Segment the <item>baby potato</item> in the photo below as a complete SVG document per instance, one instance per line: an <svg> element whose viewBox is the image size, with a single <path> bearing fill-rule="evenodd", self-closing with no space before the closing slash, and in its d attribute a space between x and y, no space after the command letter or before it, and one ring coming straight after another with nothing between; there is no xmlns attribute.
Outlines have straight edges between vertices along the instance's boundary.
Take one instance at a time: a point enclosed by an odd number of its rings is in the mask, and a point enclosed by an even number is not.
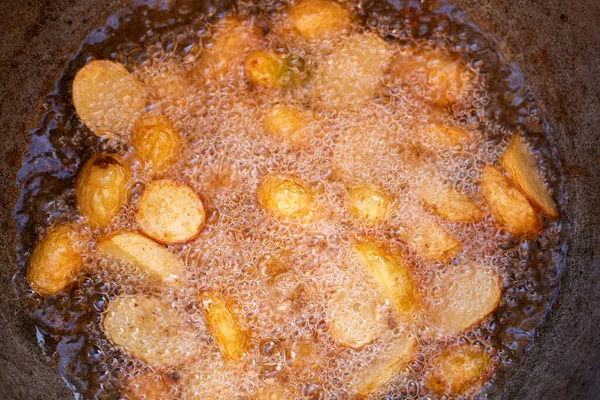
<svg viewBox="0 0 600 400"><path fill-rule="evenodd" d="M419 194L424 203L435 211L439 215L446 219L453 221L466 223L480 221L483 217L483 213L480 207L467 196L450 187L427 180L420 183L418 188Z"/></svg>
<svg viewBox="0 0 600 400"><path fill-rule="evenodd" d="M184 264L176 256L160 245L152 240L140 234L133 232L119 232L99 240L97 246L97 250L100 255L114 258L125 261L132 264L141 270L148 273L149 277L154 281L169 286L176 286L182 282L184 271Z"/></svg>
<svg viewBox="0 0 600 400"><path fill-rule="evenodd" d="M217 294L211 294L203 299L204 314L209 328L218 347L221 353L226 360L237 360L246 354L247 340L247 335L241 324L238 316L233 310L227 299Z"/></svg>
<svg viewBox="0 0 600 400"><path fill-rule="evenodd" d="M430 318L437 331L443 334L450 334L459 333L479 323L496 309L500 301L502 293L501 283L499 278L494 271L479 265L468 265L460 267L454 267L450 270L436 277L432 285L438 289L430 303Z"/></svg>
<svg viewBox="0 0 600 400"><path fill-rule="evenodd" d="M497 225L504 228L509 232L515 235L533 235L542 231L542 225L534 209L525 196L496 168L492 166L486 166L483 171L480 186L482 196L492 215Z"/></svg>
<svg viewBox="0 0 600 400"><path fill-rule="evenodd" d="M91 225L97 228L102 229L108 225L128 200L131 187L131 169L125 160L116 154L98 154L91 157L83 166L77 177L75 187L75 195L77 206L81 215L87 218Z"/></svg>
<svg viewBox="0 0 600 400"><path fill-rule="evenodd" d="M500 160L501 165L515 185L523 192L535 206L539 208L544 215L550 218L554 219L558 217L558 211L556 205L537 170L531 155L524 145L520 136L514 135L508 147L503 154Z"/></svg>
<svg viewBox="0 0 600 400"><path fill-rule="evenodd" d="M193 339L195 330L185 325L183 317L168 305L157 298L140 295L126 295L117 297L110 302L107 310L103 317L103 327L107 337L113 344L121 348L135 358L151 365L176 366L190 359L195 353L197 345Z"/></svg>
<svg viewBox="0 0 600 400"><path fill-rule="evenodd" d="M424 140L425 145L436 150L461 150L464 145L469 144L473 142L473 138L469 132L463 129L456 128L436 123L427 124L425 131Z"/></svg>
<svg viewBox="0 0 600 400"><path fill-rule="evenodd" d="M161 243L181 243L192 239L198 235L205 222L205 211L200 197L188 186L169 179L162 179L151 182L144 191L137 205L137 210L135 214L135 219L142 232L151 238Z"/></svg>
<svg viewBox="0 0 600 400"><path fill-rule="evenodd" d="M74 226L68 225L62 225L53 228L38 242L34 246L28 261L26 276L27 281L33 290L37 293L43 296L55 294L66 287L77 278L77 275L83 264L81 253L77 246L77 242L81 240L79 233Z"/></svg>
<svg viewBox="0 0 600 400"><path fill-rule="evenodd" d="M289 78L290 70L287 66L284 59L274 54L267 51L257 51L249 54L245 59L244 64L246 75L251 82L257 85L268 87L280 87Z"/></svg>
<svg viewBox="0 0 600 400"><path fill-rule="evenodd" d="M266 112L263 119L263 128L266 133L276 138L289 143L295 146L303 146L307 144L309 138L306 127L310 122L310 114L304 110L283 104L280 104L273 107Z"/></svg>
<svg viewBox="0 0 600 400"><path fill-rule="evenodd" d="M300 182L294 178L286 178L278 176L266 176L260 183L258 189L258 199L263 208L272 214L280 218L308 221L314 219L314 201L312 193Z"/></svg>
<svg viewBox="0 0 600 400"><path fill-rule="evenodd" d="M461 250L462 245L454 235L447 231L427 215L423 215L418 222L406 227L405 233L401 237L422 257L431 261L445 262L455 256Z"/></svg>
<svg viewBox="0 0 600 400"><path fill-rule="evenodd" d="M349 11L342 5L333 1L327 0L301 0L290 7L287 16L287 25L292 29L294 33L309 41L324 40L330 40L342 36L347 35L351 32L353 25L353 18Z"/></svg>
<svg viewBox="0 0 600 400"><path fill-rule="evenodd" d="M367 221L373 224L381 223L386 219L394 204L394 199L381 188L369 183L358 186L354 186L348 190L348 203L350 214L356 217Z"/></svg>
<svg viewBox="0 0 600 400"><path fill-rule="evenodd" d="M157 175L163 173L177 161L182 145L180 135L167 118L161 115L153 116L145 115L140 118L135 127L131 139L131 145L135 153L145 164L150 170L152 175Z"/></svg>
<svg viewBox="0 0 600 400"><path fill-rule="evenodd" d="M316 69L314 79L311 85L316 103L325 108L336 109L343 109L369 100L376 96L378 90L382 83L383 75L392 54L389 45L380 37L371 33L362 33L350 37L343 40Z"/></svg>
<svg viewBox="0 0 600 400"><path fill-rule="evenodd" d="M478 392L489 377L492 363L491 360L482 347L472 344L463 344L459 345L453 345L444 349L430 361L430 368L426 374L425 383L426 387L436 394L440 395L455 396L462 396Z"/></svg>
<svg viewBox="0 0 600 400"><path fill-rule="evenodd" d="M78 71L73 81L73 102L78 115L84 124L95 134L102 137L112 137L116 135L128 134L132 122L136 120L146 106L147 96L143 86L133 78L124 66L118 63L106 60L96 60L90 62Z"/></svg>
<svg viewBox="0 0 600 400"><path fill-rule="evenodd" d="M360 262L365 268L368 273L375 281L382 295L395 309L401 316L414 309L418 302L418 297L415 283L409 271L409 267L403 260L400 255L392 254L380 245L371 241L356 243L353 248L354 253L357 255Z"/></svg>
<svg viewBox="0 0 600 400"><path fill-rule="evenodd" d="M148 370L131 377L126 380L124 387L121 394L125 400L140 400L144 399L149 400L173 400L176 398L175 391L175 386L176 382L173 379L162 373L158 373L152 370Z"/></svg>

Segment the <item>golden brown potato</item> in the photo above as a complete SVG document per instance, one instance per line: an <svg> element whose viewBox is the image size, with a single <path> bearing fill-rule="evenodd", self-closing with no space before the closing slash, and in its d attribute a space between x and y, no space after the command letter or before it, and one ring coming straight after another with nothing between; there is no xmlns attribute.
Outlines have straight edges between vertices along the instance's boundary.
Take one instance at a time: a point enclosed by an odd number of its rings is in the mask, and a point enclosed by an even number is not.
<svg viewBox="0 0 600 400"><path fill-rule="evenodd" d="M182 282L185 267L181 261L176 256L160 245L152 240L140 234L133 232L120 232L109 236L100 240L97 245L97 250L100 255L111 257L128 262L148 274L153 281L170 286L176 286Z"/></svg>
<svg viewBox="0 0 600 400"><path fill-rule="evenodd" d="M472 344L464 344L460 345L453 345L444 349L429 362L430 366L425 378L425 384L428 389L439 395L460 396L477 393L489 378L492 364L489 357L480 346Z"/></svg>
<svg viewBox="0 0 600 400"><path fill-rule="evenodd" d="M432 209L439 215L448 220L466 223L480 221L483 217L483 212L480 207L467 196L455 190L451 187L429 180L419 182L418 188L418 192L424 203Z"/></svg>
<svg viewBox="0 0 600 400"><path fill-rule="evenodd" d="M80 214L85 217L95 227L102 229L108 225L128 200L131 187L131 171L129 165L119 156L115 154L98 154L91 157L83 166L77 177L75 188L75 197Z"/></svg>
<svg viewBox="0 0 600 400"><path fill-rule="evenodd" d="M152 365L173 366L183 363L194 355L198 344L193 339L195 334L194 329L186 325L182 316L167 304L156 298L142 295L124 295L110 301L108 308L103 317L103 327L108 339L115 345L121 348L135 358Z"/></svg>
<svg viewBox="0 0 600 400"><path fill-rule="evenodd" d="M145 115L140 118L135 127L131 139L131 145L135 153L145 164L149 168L152 175L157 175L163 173L177 161L182 145L180 135L167 118L161 115L153 116Z"/></svg>
<svg viewBox="0 0 600 400"><path fill-rule="evenodd" d="M368 183L362 185L353 187L348 190L348 203L350 214L356 217L367 221L374 224L384 222L393 207L394 199L381 188Z"/></svg>
<svg viewBox="0 0 600 400"><path fill-rule="evenodd" d="M323 108L343 109L369 100L376 96L378 90L382 83L384 72L392 54L387 43L377 35L370 33L364 33L355 35L343 40L316 69L314 79L312 84L313 94L317 103Z"/></svg>
<svg viewBox="0 0 600 400"><path fill-rule="evenodd" d="M169 179L154 180L144 191L137 205L137 210L135 214L135 220L144 234L161 243L181 243L192 239L198 235L205 222L205 211L200 197L188 186Z"/></svg>
<svg viewBox="0 0 600 400"><path fill-rule="evenodd" d="M527 199L497 168L490 166L486 166L483 171L480 186L481 193L484 200L497 225L505 229L509 232L515 235L532 235L538 233L542 230L542 225L534 209Z"/></svg>
<svg viewBox="0 0 600 400"><path fill-rule="evenodd" d="M414 309L418 301L418 297L415 282L409 271L409 267L399 255L391 253L377 243L368 241L354 244L353 250L369 275L374 279L382 295L395 309L401 316Z"/></svg>
<svg viewBox="0 0 600 400"><path fill-rule="evenodd" d="M544 215L550 218L554 219L558 217L558 211L556 205L537 170L531 155L524 145L520 136L515 135L500 160L502 168L506 171L513 182L520 190L524 192L532 203L541 210Z"/></svg>
<svg viewBox="0 0 600 400"><path fill-rule="evenodd" d="M267 51L258 51L250 53L245 59L244 64L246 75L251 82L257 85L276 88L282 86L290 77L290 70L283 58Z"/></svg>
<svg viewBox="0 0 600 400"><path fill-rule="evenodd" d="M359 396L366 397L375 392L384 388L401 370L402 366L411 361L416 353L416 339L407 334L403 337L395 340L388 349L366 366L358 374L355 381L352 384L351 389Z"/></svg>
<svg viewBox="0 0 600 400"><path fill-rule="evenodd" d="M479 265L468 265L459 267L454 267L437 277L432 284L437 290L430 302L430 319L437 332L444 334L459 333L473 326L495 311L500 301L502 293L501 283L499 278L494 271Z"/></svg>
<svg viewBox="0 0 600 400"><path fill-rule="evenodd" d="M412 224L405 226L405 231L400 235L421 257L433 261L443 262L447 261L458 254L462 247L462 245L456 237L438 224L430 217L425 214Z"/></svg>
<svg viewBox="0 0 600 400"><path fill-rule="evenodd" d="M301 0L293 5L288 12L286 24L297 34L310 41L321 40L330 40L350 33L353 25L353 18L349 11L342 5L330 0Z"/></svg>
<svg viewBox="0 0 600 400"><path fill-rule="evenodd" d="M277 176L267 176L260 182L258 190L258 200L264 209L278 217L285 219L303 220L307 221L314 218L314 201L313 196L305 186L295 178L285 178Z"/></svg>
<svg viewBox="0 0 600 400"><path fill-rule="evenodd" d="M204 309L204 313L208 326L219 349L224 358L228 360L237 360L246 354L247 342L247 335L241 324L239 317L233 310L233 308L229 301L220 295L216 294L212 294L202 299Z"/></svg>
<svg viewBox="0 0 600 400"><path fill-rule="evenodd" d="M310 117L309 113L301 109L287 105L281 104L273 107L265 113L263 120L263 129L267 134L296 146L302 146L306 145L309 139L306 127L310 122Z"/></svg>
<svg viewBox="0 0 600 400"><path fill-rule="evenodd" d="M121 394L125 400L172 400L176 399L175 388L176 381L163 373L152 370L146 370L127 379Z"/></svg>
<svg viewBox="0 0 600 400"><path fill-rule="evenodd" d="M453 150L458 151L462 149L464 145L472 143L473 139L472 135L466 130L447 126L435 123L431 123L426 126L423 139L423 143L427 146L436 150Z"/></svg>
<svg viewBox="0 0 600 400"><path fill-rule="evenodd" d="M73 103L80 118L87 127L98 136L105 137L128 134L132 123L137 120L146 105L147 95L141 84L134 79L124 66L118 63L106 60L96 60L90 62L78 71L73 82Z"/></svg>
<svg viewBox="0 0 600 400"><path fill-rule="evenodd" d="M82 266L82 256L77 244L81 239L78 231L73 226L67 225L62 225L53 228L35 245L28 261L26 276L28 283L35 292L43 296L55 294L66 287L77 278L77 275Z"/></svg>

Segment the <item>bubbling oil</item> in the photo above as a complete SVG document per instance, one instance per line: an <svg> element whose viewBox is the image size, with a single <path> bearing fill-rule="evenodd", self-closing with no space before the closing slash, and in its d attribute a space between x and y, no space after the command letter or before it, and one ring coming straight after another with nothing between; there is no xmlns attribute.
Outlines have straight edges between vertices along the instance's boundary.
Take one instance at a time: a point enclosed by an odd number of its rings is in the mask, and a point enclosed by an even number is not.
<svg viewBox="0 0 600 400"><path fill-rule="evenodd" d="M561 222L546 221L545 231L535 239L520 240L496 230L488 217L474 224L452 223L427 212L412 187L433 177L449 183L479 203L477 183L484 165L496 164L514 131L525 132L554 197L564 202L563 183L539 107L514 66L504 64L492 41L476 28L465 13L444 2L407 1L394 3L372 2L348 4L361 23L359 30L376 32L396 49L414 46L438 49L448 56L459 57L475 71L469 78L469 96L443 115L402 87L388 90L372 101L345 111L312 109L308 123L309 141L300 149L263 133L262 117L268 108L281 103L309 108L310 93L302 83L275 94L249 85L244 78L242 62L221 79L201 76L197 65L221 18L232 13L229 4L142 4L112 16L106 26L92 32L77 54L69 60L46 104L40 128L34 130L18 176L21 193L14 213L19 231L17 289L27 311L36 323L38 338L48 358L55 360L69 387L86 398L115 398L128 380L148 368L109 343L100 323L109 302L117 295L155 292L146 275L133 267L98 257L94 244L99 235L136 227L133 216L137 199L151 179L123 139L100 140L78 121L69 97L73 74L91 58L108 58L124 63L152 94L147 113L166 116L182 134L184 151L166 176L185 183L201 195L207 212L207 223L197 239L169 247L185 264L186 286L160 292L160 296L195 330L196 358L167 372L177 382L176 393L183 398L210 394L218 398L251 398L265 391L285 389L288 398L349 398L354 377L377 360L384 359L392 344L409 336L417 338L417 353L374 398L433 398L423 385L427 362L448 342L464 342L481 344L494 362L494 376L479 395L500 395L505 380L531 344L534 333L554 299L564 259L564 236ZM421 299L434 296L436 277L449 268L471 263L494 269L502 279L503 297L493 316L456 337L435 337L417 314L409 321L396 321L389 303L378 297L376 283L352 255L352 242L369 237L405 255ZM123 154L132 166L135 184L131 202L104 232L90 231L75 209L73 187L77 170L92 153L111 150ZM85 232L84 273L72 287L45 299L30 291L23 275L31 245L50 227L62 221L74 221ZM376 297L377 313L388 328L372 342L357 350L338 345L329 334L327 302L342 290L348 298L360 299L366 291ZM309 187L325 217L301 225L282 222L264 212L256 195L260 180L267 175L293 176ZM197 295L210 291L220 292L232 300L252 343L241 363L224 363L205 323ZM285 2L237 2L236 11L240 18L252 20L264 36L267 48L301 58L307 71L315 70L331 46L330 42L301 46L289 37L278 35L285 13ZM425 218L430 218L461 241L462 249L447 265L421 257L402 233ZM375 226L357 220L347 212L346 188L365 181L379 186L398 201L386 222ZM463 128L469 132L473 141L456 151L424 149L417 132L432 121ZM413 84L427 85L425 76L416 75Z"/></svg>

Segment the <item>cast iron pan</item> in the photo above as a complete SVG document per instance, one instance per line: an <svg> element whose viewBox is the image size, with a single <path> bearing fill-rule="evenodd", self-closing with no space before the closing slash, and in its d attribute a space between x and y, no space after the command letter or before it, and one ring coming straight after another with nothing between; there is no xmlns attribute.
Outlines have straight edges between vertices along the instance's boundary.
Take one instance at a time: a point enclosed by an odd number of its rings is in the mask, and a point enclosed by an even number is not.
<svg viewBox="0 0 600 400"><path fill-rule="evenodd" d="M455 0L456 4L466 9L481 27L497 39L501 52L519 65L536 96L546 107L545 112L554 132L554 144L558 149L568 189L567 216L569 223L569 250L559 296L553 308L539 329L534 344L520 367L509 381L504 395L505 399L600 399L600 256L597 245L600 241L600 144L600 3L596 0L563 1L559 0ZM16 196L15 175L20 165L27 132L38 124L38 101L49 89L62 65L91 29L99 25L118 8L129 4L124 0L16 0L0 2L1 39L0 55L0 198L3 206L0 215L3 231L1 235L0 302L0 399L68 399L74 397L60 378L55 367L46 362L36 342L35 329L19 308L11 280L16 270L14 255L15 233L11 215ZM399 0L388 0L392 7Z"/></svg>

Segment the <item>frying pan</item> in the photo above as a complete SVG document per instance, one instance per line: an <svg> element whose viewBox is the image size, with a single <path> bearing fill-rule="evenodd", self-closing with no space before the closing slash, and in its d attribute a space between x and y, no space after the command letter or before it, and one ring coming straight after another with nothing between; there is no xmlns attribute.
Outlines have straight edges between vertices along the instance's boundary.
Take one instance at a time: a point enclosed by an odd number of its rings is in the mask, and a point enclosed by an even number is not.
<svg viewBox="0 0 600 400"><path fill-rule="evenodd" d="M501 52L511 61L519 65L537 98L545 105L545 114L554 131L553 144L557 147L568 187L567 217L569 221L567 261L557 301L538 330L532 348L507 384L503 399L600 399L600 247L600 198L597 194L600 188L600 4L597 0L455 0L456 4L468 11L476 22L496 39ZM68 399L74 397L59 377L55 365L48 364L36 342L34 327L19 307L11 280L16 270L14 251L16 238L11 213L16 197L15 175L20 165L27 131L38 124L37 101L45 94L65 61L91 29L103 23L107 16L120 7L130 5L127 0L17 0L0 2L1 39L0 55L0 199L3 205L0 214L3 230L0 236L0 382L0 399ZM398 0L387 0L393 6Z"/></svg>

